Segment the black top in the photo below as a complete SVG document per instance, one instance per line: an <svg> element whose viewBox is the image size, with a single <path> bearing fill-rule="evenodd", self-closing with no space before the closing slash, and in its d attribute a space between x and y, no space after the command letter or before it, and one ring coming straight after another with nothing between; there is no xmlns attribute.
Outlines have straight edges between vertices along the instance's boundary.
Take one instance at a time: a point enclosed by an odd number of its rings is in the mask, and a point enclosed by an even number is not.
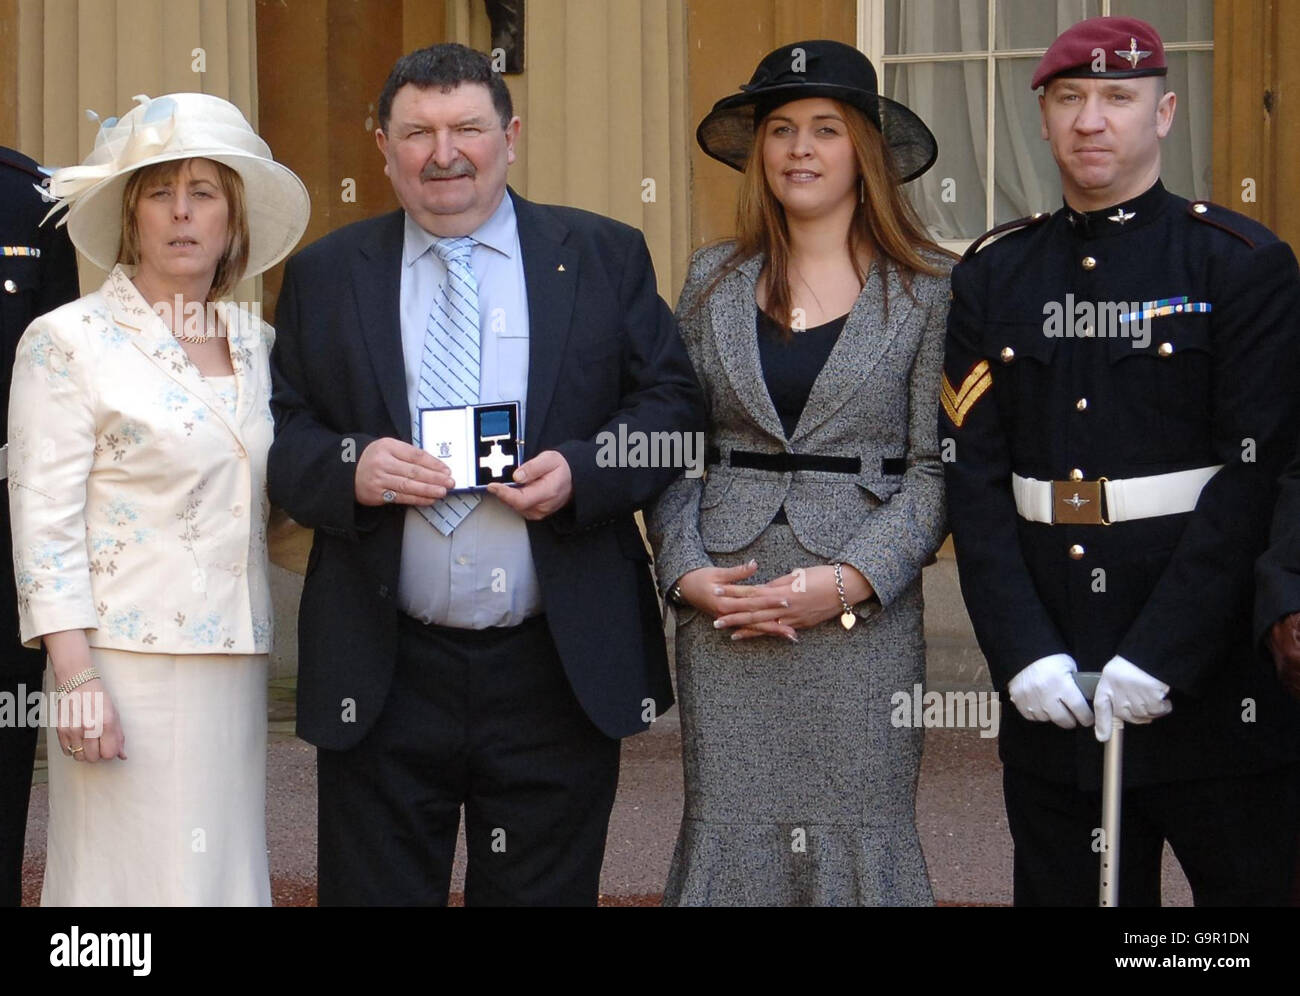
<svg viewBox="0 0 1300 996"><path fill-rule="evenodd" d="M795 332L789 343L782 340L783 331L780 325L759 308L756 323L761 364L765 383L787 437L792 436L815 381L831 352L848 317L847 313L827 323Z"/></svg>

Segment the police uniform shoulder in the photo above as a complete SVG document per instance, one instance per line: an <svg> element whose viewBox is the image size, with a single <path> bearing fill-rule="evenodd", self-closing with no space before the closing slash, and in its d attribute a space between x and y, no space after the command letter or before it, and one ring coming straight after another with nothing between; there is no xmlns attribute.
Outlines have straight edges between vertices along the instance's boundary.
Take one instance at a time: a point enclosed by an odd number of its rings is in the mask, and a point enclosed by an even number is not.
<svg viewBox="0 0 1300 996"><path fill-rule="evenodd" d="M1205 200L1189 201L1185 211L1191 219L1228 234L1253 249L1258 246L1276 241L1277 237L1265 226L1251 218L1220 205Z"/></svg>
<svg viewBox="0 0 1300 996"><path fill-rule="evenodd" d="M45 181L46 175L40 170L36 161L25 155L10 148L0 146L0 167L24 173L38 181Z"/></svg>
<svg viewBox="0 0 1300 996"><path fill-rule="evenodd" d="M993 239L1021 230L1030 228L1040 224L1050 218L1050 212L1037 212L1032 215L1017 219L994 227L975 240L962 256L962 262L969 260Z"/></svg>

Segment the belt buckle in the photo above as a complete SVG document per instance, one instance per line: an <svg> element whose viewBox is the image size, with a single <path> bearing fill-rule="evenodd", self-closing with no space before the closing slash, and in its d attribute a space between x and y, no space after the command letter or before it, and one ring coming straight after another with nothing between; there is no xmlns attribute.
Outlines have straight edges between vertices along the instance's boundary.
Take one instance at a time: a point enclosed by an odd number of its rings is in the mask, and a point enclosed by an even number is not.
<svg viewBox="0 0 1300 996"><path fill-rule="evenodd" d="M1092 481L1052 481L1052 524L1097 525L1109 525L1102 508L1104 478Z"/></svg>

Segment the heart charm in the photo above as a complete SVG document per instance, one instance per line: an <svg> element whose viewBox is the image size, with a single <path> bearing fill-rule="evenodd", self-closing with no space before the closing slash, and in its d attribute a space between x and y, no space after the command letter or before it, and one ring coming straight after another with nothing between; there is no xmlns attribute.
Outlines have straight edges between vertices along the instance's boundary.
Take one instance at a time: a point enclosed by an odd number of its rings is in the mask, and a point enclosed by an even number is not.
<svg viewBox="0 0 1300 996"><path fill-rule="evenodd" d="M857 622L857 616L851 611L845 611L840 617L841 624L845 630L851 630Z"/></svg>

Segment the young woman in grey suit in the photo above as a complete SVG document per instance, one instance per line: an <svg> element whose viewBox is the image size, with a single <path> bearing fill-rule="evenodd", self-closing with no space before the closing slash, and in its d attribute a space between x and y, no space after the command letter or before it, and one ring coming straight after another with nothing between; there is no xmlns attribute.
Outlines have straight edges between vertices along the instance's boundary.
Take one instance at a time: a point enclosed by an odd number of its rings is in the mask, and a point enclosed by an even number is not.
<svg viewBox="0 0 1300 996"><path fill-rule="evenodd" d="M744 92L718 102L696 132L704 151L744 173L735 240L696 252L678 305L680 327L709 404L708 477L681 479L662 496L649 521L660 585L677 612L677 672L682 722L686 803L664 900L666 904L928 904L933 902L913 814L923 731L891 726L891 696L924 681L921 570L945 536L945 508L936 427L950 259L926 234L900 187L932 165L937 149L928 128L907 109L878 95L874 67L857 49L831 41L809 41L783 47L764 58Z"/></svg>

